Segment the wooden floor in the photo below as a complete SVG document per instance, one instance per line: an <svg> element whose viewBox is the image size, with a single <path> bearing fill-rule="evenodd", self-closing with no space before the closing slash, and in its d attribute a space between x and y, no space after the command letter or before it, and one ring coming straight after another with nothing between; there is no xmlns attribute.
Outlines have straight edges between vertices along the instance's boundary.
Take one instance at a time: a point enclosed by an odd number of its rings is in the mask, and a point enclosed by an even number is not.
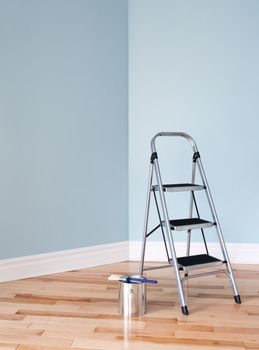
<svg viewBox="0 0 259 350"><path fill-rule="evenodd" d="M35 278L0 284L0 349L34 350L81 349L115 349L137 350L142 349L154 350L161 349L259 349L259 267L250 265L235 266L235 275L243 303L239 305L234 303L228 281L224 275L213 276L190 280L186 286L190 316L181 315L176 289L171 270L167 269L153 271L149 275L160 280L158 285L149 285L147 290L148 302L146 315L140 318L124 319L118 314L118 282L108 281L107 276L111 273L136 273L137 263L124 262L115 264Z"/></svg>

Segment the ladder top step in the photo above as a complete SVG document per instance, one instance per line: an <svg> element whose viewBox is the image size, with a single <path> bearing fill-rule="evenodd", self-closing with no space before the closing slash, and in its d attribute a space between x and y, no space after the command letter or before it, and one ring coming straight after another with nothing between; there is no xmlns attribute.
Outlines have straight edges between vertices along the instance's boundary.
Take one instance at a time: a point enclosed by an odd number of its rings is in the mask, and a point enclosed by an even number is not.
<svg viewBox="0 0 259 350"><path fill-rule="evenodd" d="M205 254L198 254L200 255L196 255L181 257L177 258L178 265L180 269L185 270L194 270L208 267L221 265L225 262L221 260L209 255Z"/></svg>
<svg viewBox="0 0 259 350"><path fill-rule="evenodd" d="M195 229L208 228L214 225L215 225L215 223L198 218L186 218L188 219L184 219L170 220L170 226L171 230L182 231L190 230ZM163 220L163 225L165 225L165 223Z"/></svg>
<svg viewBox="0 0 259 350"><path fill-rule="evenodd" d="M196 184L188 183L183 183L179 184L164 184L163 186L163 190L167 192L176 192L193 191L201 190L205 189L205 186ZM158 191L158 185L154 185L153 188L153 190Z"/></svg>

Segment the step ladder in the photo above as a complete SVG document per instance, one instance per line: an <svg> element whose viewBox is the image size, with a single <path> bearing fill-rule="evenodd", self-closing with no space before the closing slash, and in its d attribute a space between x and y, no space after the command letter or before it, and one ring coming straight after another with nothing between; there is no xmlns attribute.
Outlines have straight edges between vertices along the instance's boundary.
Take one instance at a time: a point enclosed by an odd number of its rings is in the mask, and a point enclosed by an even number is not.
<svg viewBox="0 0 259 350"><path fill-rule="evenodd" d="M169 267L174 269L181 310L184 315L189 314L183 287L184 281L192 278L225 273L228 277L231 284L234 299L236 303L241 304L241 299L237 289L231 265L216 211L205 173L197 146L193 138L188 134L181 132L160 132L153 137L151 141L151 154L147 196L143 237L140 265L140 276L145 271ZM163 184L162 182L156 147L156 139L159 137L180 137L184 138L190 142L193 151L192 166L192 174L190 183L173 184ZM168 264L159 266L149 267L144 267L145 251L147 238L159 228L161 229ZM190 192L189 218L173 220L169 218L166 200L166 192ZM222 253L223 259L219 259L210 255L205 237L204 230L211 227L215 227ZM195 191L205 191L212 217L212 221L202 220L200 216L195 195ZM193 229L200 229L202 234L206 254L190 255L191 235ZM187 231L187 241L186 256L181 257L177 257L175 248L173 235L175 231ZM150 209L151 193L154 198L156 208L158 214L159 224L148 233L148 225ZM196 184L195 181L197 168L199 172L202 184ZM153 184L154 171L157 184ZM196 213L196 217L194 217L194 208ZM206 271L200 272L204 267ZM157 199L157 192L159 195ZM199 270L198 272L193 272Z"/></svg>

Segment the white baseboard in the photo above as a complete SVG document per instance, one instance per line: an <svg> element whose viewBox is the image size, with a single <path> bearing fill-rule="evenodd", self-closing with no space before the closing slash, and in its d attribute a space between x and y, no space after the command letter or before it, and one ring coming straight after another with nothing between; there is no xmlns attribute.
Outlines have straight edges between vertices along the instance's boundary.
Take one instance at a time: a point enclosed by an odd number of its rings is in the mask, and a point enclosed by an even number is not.
<svg viewBox="0 0 259 350"><path fill-rule="evenodd" d="M55 252L8 259L0 260L0 282L20 279L56 273L95 266L128 260L129 254L128 241L124 241L122 242L100 245Z"/></svg>
<svg viewBox="0 0 259 350"><path fill-rule="evenodd" d="M226 243L227 248L231 263L250 264L259 264L259 243ZM163 241L148 241L147 244L145 258L146 261L167 261L166 257L164 245ZM141 241L129 241L129 260L139 260L141 253ZM220 247L218 243L212 243L208 242L208 246L210 254L216 257L222 258ZM195 254L204 253L204 248L203 243L199 242L193 242L191 245L191 254ZM178 256L184 256L186 252L186 242L175 242L176 251Z"/></svg>

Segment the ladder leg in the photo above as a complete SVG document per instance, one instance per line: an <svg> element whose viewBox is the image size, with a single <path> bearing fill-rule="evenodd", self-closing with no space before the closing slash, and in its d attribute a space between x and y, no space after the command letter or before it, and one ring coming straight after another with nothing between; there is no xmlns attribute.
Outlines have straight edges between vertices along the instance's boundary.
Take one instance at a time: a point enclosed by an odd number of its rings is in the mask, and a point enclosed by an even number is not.
<svg viewBox="0 0 259 350"><path fill-rule="evenodd" d="M237 304L241 304L241 298L238 292L235 281L232 269L230 263L227 262L226 267L227 268L227 272L230 282L232 289L232 291L234 299Z"/></svg>
<svg viewBox="0 0 259 350"><path fill-rule="evenodd" d="M204 245L206 252L207 255L209 255L209 253L206 240L203 228L201 228L202 237L203 239ZM193 201L194 202L197 215L198 218L200 218L200 216L199 212L198 207L195 196L193 191L190 193L192 193Z"/></svg>
<svg viewBox="0 0 259 350"><path fill-rule="evenodd" d="M188 230L187 233L187 241L186 256L189 256L190 254L191 236L191 230ZM192 218L193 212L193 192L191 192L190 195L189 213L189 217ZM194 184L195 182L196 164L197 163L193 161L192 164L192 170L191 183Z"/></svg>
<svg viewBox="0 0 259 350"><path fill-rule="evenodd" d="M227 273L229 277L230 282L232 289L233 296L236 303L241 304L241 298L238 292L231 264L226 247L222 233L220 225L218 222L218 218L216 216L216 228L218 235L221 247L222 252L224 259L226 262L226 267Z"/></svg>
<svg viewBox="0 0 259 350"><path fill-rule="evenodd" d="M153 192L156 206L159 219L162 235L164 243L166 253L167 257L168 263L170 263L170 259L168 251L167 244L165 236L164 231L162 220L159 208L157 198L154 190Z"/></svg>
<svg viewBox="0 0 259 350"><path fill-rule="evenodd" d="M142 276L144 267L145 252L146 246L147 232L148 226L148 222L150 206L151 192L152 188L153 170L153 163L150 163L149 177L148 182L147 197L146 202L145 217L144 221L143 238L142 244L141 257L139 271L140 276Z"/></svg>
<svg viewBox="0 0 259 350"><path fill-rule="evenodd" d="M160 198L161 206L164 218L165 226L165 230L167 237L169 252L172 258L171 260L171 264L173 269L175 273L177 287L179 299L181 306L182 313L185 315L188 315L188 306L187 308L184 292L179 270L178 265L175 248L170 226L168 214L163 188L160 171L157 158L153 159L158 186Z"/></svg>
<svg viewBox="0 0 259 350"><path fill-rule="evenodd" d="M206 176L200 158L199 159L198 157L197 162L203 183L206 188L206 193L208 201L211 211L214 222L215 221L216 225L216 229L224 260L226 261L226 265L227 271L231 284L234 298L235 302L239 304L241 303L241 299L237 289L233 272L228 254L225 243L220 225L215 207L211 194Z"/></svg>
<svg viewBox="0 0 259 350"><path fill-rule="evenodd" d="M190 252L191 238L191 230L188 230L187 233L187 243L186 252L186 256L190 256Z"/></svg>

